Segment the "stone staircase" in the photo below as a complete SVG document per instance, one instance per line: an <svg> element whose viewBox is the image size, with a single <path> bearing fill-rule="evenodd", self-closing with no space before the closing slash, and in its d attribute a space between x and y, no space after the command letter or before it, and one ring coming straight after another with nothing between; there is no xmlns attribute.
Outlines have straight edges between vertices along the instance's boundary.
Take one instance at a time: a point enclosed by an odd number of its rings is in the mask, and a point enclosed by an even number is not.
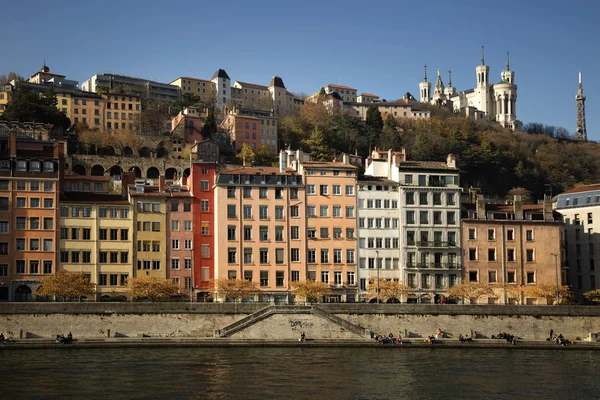
<svg viewBox="0 0 600 400"><path fill-rule="evenodd" d="M222 328L214 331L214 337L228 337L235 333L243 330L275 314L312 314L321 317L351 332L361 336L366 336L369 331L361 326L351 323L331 313L324 310L317 306L289 305L270 305L233 323Z"/></svg>

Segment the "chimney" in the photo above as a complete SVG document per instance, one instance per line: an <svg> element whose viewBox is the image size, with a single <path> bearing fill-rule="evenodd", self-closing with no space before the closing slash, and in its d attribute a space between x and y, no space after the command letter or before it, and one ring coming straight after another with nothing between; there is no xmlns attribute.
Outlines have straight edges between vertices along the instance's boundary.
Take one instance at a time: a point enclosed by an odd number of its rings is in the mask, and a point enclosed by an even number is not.
<svg viewBox="0 0 600 400"><path fill-rule="evenodd" d="M12 129L10 130L9 131L9 146L10 156L12 157L16 157L17 155L17 139L16 141L17 134L16 129Z"/></svg>
<svg viewBox="0 0 600 400"><path fill-rule="evenodd" d="M482 220L486 220L486 207L485 200L483 195L477 195L476 204L477 219Z"/></svg>
<svg viewBox="0 0 600 400"><path fill-rule="evenodd" d="M477 198L480 192L480 189L478 188L469 187L469 198L471 203L475 203L477 202Z"/></svg>
<svg viewBox="0 0 600 400"><path fill-rule="evenodd" d="M122 174L122 196L124 199L128 199L128 194L129 186L134 184L135 182L135 173L133 172L127 172L123 171Z"/></svg>
<svg viewBox="0 0 600 400"><path fill-rule="evenodd" d="M515 220L524 220L523 203L521 195L514 195L513 200L513 206L515 218Z"/></svg>
<svg viewBox="0 0 600 400"><path fill-rule="evenodd" d="M344 153L343 152L342 160L343 164L348 165L350 164L349 159L349 158L348 154Z"/></svg>
<svg viewBox="0 0 600 400"><path fill-rule="evenodd" d="M448 154L447 159L447 163L448 167L455 168L456 168L456 159L454 154Z"/></svg>
<svg viewBox="0 0 600 400"><path fill-rule="evenodd" d="M555 221L554 220L553 211L552 200L551 196L547 195L544 196L543 205L543 209L544 221L549 222Z"/></svg>
<svg viewBox="0 0 600 400"><path fill-rule="evenodd" d="M286 169L287 165L287 154L285 151L281 150L279 156L279 169L280 173L284 173Z"/></svg>

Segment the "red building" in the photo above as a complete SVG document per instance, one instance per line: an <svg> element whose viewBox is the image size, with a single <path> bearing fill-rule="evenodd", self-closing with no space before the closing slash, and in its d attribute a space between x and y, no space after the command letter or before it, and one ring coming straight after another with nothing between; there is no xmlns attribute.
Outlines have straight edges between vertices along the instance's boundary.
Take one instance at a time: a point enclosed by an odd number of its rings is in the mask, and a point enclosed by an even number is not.
<svg viewBox="0 0 600 400"><path fill-rule="evenodd" d="M166 214L167 218L166 222L167 236L167 278L173 280L178 284L181 293L189 295L191 289L192 275L192 268L195 248L194 243L193 199L187 186L174 185L168 186L168 194L166 198Z"/></svg>
<svg viewBox="0 0 600 400"><path fill-rule="evenodd" d="M194 288L197 292L196 298L200 301L207 300L209 290L209 281L214 279L214 254L215 250L214 235L214 188L217 165L216 161L193 161L189 181L189 186L193 199L193 235L195 250L193 253L193 278Z"/></svg>

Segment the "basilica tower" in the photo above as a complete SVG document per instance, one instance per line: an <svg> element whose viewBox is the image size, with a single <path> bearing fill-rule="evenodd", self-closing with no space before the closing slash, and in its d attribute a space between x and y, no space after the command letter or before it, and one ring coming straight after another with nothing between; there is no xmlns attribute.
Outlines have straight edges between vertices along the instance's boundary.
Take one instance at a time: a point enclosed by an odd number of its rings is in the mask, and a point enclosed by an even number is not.
<svg viewBox="0 0 600 400"><path fill-rule="evenodd" d="M477 86L475 90L478 94L477 104L473 104L479 111L484 112L486 116L489 115L488 103L489 99L489 66L485 65L484 56L484 48L482 45L482 52L481 65L476 67L477 81Z"/></svg>
<svg viewBox="0 0 600 400"><path fill-rule="evenodd" d="M431 84L432 83L427 81L427 75L426 71L427 67L425 64L424 69L424 81L419 84L420 90L420 102L428 103L430 99Z"/></svg>
<svg viewBox="0 0 600 400"><path fill-rule="evenodd" d="M585 117L585 97L583 94L582 78L582 74L580 71L579 76L579 84L578 91L576 97L577 117L576 124L575 139L583 141L587 141L587 137Z"/></svg>

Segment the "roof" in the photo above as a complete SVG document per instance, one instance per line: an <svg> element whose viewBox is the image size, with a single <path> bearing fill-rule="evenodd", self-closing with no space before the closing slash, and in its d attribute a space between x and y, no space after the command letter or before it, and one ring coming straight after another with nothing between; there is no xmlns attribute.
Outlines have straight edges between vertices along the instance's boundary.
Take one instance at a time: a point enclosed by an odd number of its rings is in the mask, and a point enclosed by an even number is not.
<svg viewBox="0 0 600 400"><path fill-rule="evenodd" d="M295 170L288 169L281 173L279 167L243 167L239 168L220 172L221 175L238 174L255 174L268 175L272 174L281 175L295 175L297 174Z"/></svg>
<svg viewBox="0 0 600 400"><path fill-rule="evenodd" d="M175 82L180 79L184 79L200 81L205 82L213 82L210 80L203 79L199 78L196 78L183 76L178 78L177 78L169 83L170 84L172 85Z"/></svg>
<svg viewBox="0 0 600 400"><path fill-rule="evenodd" d="M281 77L275 76L274 76L271 81L270 86L278 87L286 89L285 88L285 86Z"/></svg>
<svg viewBox="0 0 600 400"><path fill-rule="evenodd" d="M343 89L356 90L356 88L354 88L347 86L331 84L330 84L326 86L329 86L327 87Z"/></svg>
<svg viewBox="0 0 600 400"><path fill-rule="evenodd" d="M447 170L458 171L458 168L454 167L449 167L446 162L423 161L402 161L398 164L400 169L440 169Z"/></svg>
<svg viewBox="0 0 600 400"><path fill-rule="evenodd" d="M380 177L365 175L366 176L359 177L358 182L359 184L368 183L377 183L391 185L398 186L399 184L398 182L388 179L384 177Z"/></svg>
<svg viewBox="0 0 600 400"><path fill-rule="evenodd" d="M364 97L368 97L379 98L379 96L373 94L367 93L363 93L358 96Z"/></svg>
<svg viewBox="0 0 600 400"><path fill-rule="evenodd" d="M129 204L128 200L123 198L120 194L102 194L91 192L66 192L61 196L61 201L70 202L77 202L100 203L108 203L125 204Z"/></svg>
<svg viewBox="0 0 600 400"><path fill-rule="evenodd" d="M358 169L357 167L349 164L345 164L341 162L337 162L333 161L334 162L318 161L306 161L308 162L304 162L300 163L302 164L304 168L333 168L350 169L354 170Z"/></svg>
<svg viewBox="0 0 600 400"><path fill-rule="evenodd" d="M224 69L219 69L213 74L212 79L219 78L230 79L230 78Z"/></svg>
<svg viewBox="0 0 600 400"><path fill-rule="evenodd" d="M514 212L514 204L487 204L486 202L485 208L486 206L486 211L497 212ZM544 208L543 205L535 204L525 204L521 207L523 207L523 211L536 212L543 212ZM476 211L476 203L461 203L462 207L467 210L471 210Z"/></svg>
<svg viewBox="0 0 600 400"><path fill-rule="evenodd" d="M573 188L562 193L560 194L569 194L585 192L591 191L600 190L600 184L593 184L595 185L590 185L580 186Z"/></svg>
<svg viewBox="0 0 600 400"><path fill-rule="evenodd" d="M234 82L237 83L243 87L253 88L255 89L264 90L268 90L268 87L261 85L254 84L245 82L238 81Z"/></svg>

